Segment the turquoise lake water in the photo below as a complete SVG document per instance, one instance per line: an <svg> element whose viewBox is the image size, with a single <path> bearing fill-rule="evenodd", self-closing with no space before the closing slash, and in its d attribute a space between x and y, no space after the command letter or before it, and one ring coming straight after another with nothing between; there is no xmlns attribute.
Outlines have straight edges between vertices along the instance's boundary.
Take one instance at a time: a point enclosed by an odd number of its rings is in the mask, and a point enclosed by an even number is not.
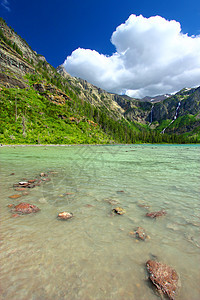
<svg viewBox="0 0 200 300"><path fill-rule="evenodd" d="M86 300L103 299L128 300L148 300L159 299L158 295L149 283L145 265L146 261L153 258L174 268L179 275L181 284L176 299L183 300L200 300L200 294L200 200L200 145L118 145L114 146L88 146L0 147L0 181L1 186L0 201L0 244L1 248L0 259L1 263L0 276L0 300L72 300L77 299ZM37 178L41 172L49 172L50 181L32 189L27 189L29 194L17 199L9 199L10 195L23 193L14 190L13 185L19 181ZM41 209L39 213L14 217L8 204L16 204L26 202L36 205ZM150 238L145 241L136 240L131 234L138 226L143 227ZM167 215L153 220L145 216L147 212L157 211L165 208ZM64 211L72 212L75 216L71 220L61 221L56 218L58 213ZM111 214L112 209L120 205L127 213L121 216ZM143 205L149 206L147 210Z"/></svg>

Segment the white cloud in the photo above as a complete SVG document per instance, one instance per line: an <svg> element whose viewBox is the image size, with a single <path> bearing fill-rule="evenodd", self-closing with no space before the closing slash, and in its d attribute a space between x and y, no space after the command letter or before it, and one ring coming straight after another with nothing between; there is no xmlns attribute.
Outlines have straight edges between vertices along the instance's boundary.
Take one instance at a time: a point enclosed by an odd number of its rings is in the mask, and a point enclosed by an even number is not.
<svg viewBox="0 0 200 300"><path fill-rule="evenodd" d="M9 0L1 0L1 4L6 10L10 12L10 6L9 8L10 5L8 1Z"/></svg>
<svg viewBox="0 0 200 300"><path fill-rule="evenodd" d="M117 27L115 32L113 32L111 39L112 44L116 47L116 52L111 56L100 54L94 50L77 48L65 61L64 66L71 75L85 79L91 83L110 92L121 93L125 91L127 95L135 97L152 96L159 94L174 92L179 90L184 87L190 87L200 85L200 36L190 36L182 33L180 23L173 20L169 21L159 16L147 18L141 16L131 15L125 23Z"/></svg>

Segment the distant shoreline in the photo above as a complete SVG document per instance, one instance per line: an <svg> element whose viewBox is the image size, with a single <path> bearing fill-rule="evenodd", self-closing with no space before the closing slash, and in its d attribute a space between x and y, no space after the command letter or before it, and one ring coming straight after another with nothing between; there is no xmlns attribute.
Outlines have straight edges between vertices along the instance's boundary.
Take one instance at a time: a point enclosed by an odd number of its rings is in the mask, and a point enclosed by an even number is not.
<svg viewBox="0 0 200 300"><path fill-rule="evenodd" d="M200 143L193 143L183 144L165 143L144 143L126 144L119 144L115 143L117 144L12 144L8 145L4 144L0 144L0 148L7 147L63 147L80 146L123 146L140 145L177 145L193 145L200 146Z"/></svg>
<svg viewBox="0 0 200 300"><path fill-rule="evenodd" d="M4 144L2 144L1 143L0 148L3 147L33 147L31 146L36 147L54 147L61 146L59 147L66 146L66 147L73 146L106 146L110 145L108 146L117 145L134 145L132 144L12 144L8 145Z"/></svg>

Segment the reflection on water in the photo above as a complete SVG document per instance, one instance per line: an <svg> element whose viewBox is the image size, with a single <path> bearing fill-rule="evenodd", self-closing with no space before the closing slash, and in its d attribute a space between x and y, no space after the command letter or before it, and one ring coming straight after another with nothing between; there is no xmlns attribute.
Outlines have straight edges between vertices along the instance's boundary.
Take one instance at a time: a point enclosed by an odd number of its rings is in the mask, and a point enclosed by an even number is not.
<svg viewBox="0 0 200 300"><path fill-rule="evenodd" d="M124 146L19 147L0 148L1 170L1 191L0 198L1 220L1 249L0 292L3 300L21 300L30 299L34 300L77 299L140 299L149 300L159 298L147 279L145 264L148 259L154 258L175 268L181 279L181 287L176 299L187 300L196 300L200 298L199 284L200 280L199 259L200 244L199 237L199 150L199 146L181 146L130 145ZM10 195L20 193L13 190L13 184L23 179L35 179L41 172L53 171L50 175L51 181L29 190L29 194L17 199L8 199ZM40 213L13 218L7 204L25 202L37 205L41 209ZM128 233L135 230L138 226L142 226L150 237L146 242L137 240ZM150 206L149 211L166 210L168 215L155 220L145 217L147 209L141 205ZM56 217L60 211L68 211L73 213L75 217L67 221L59 221ZM127 211L123 216L109 214L115 206L121 206Z"/></svg>

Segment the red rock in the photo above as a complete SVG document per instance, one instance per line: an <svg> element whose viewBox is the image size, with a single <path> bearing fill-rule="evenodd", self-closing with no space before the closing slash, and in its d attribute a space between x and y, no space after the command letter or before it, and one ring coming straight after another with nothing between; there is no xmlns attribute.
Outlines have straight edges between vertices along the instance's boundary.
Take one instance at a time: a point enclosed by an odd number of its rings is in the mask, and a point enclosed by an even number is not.
<svg viewBox="0 0 200 300"><path fill-rule="evenodd" d="M12 214L12 217L19 217L19 215L17 214Z"/></svg>
<svg viewBox="0 0 200 300"><path fill-rule="evenodd" d="M60 213L59 213L57 217L60 219L65 220L69 219L73 217L73 214L68 212L62 212Z"/></svg>
<svg viewBox="0 0 200 300"><path fill-rule="evenodd" d="M85 207L92 208L90 207L94 207L94 206L90 204L86 204Z"/></svg>
<svg viewBox="0 0 200 300"><path fill-rule="evenodd" d="M17 194L9 196L9 198L14 199L16 199L22 196L20 194Z"/></svg>
<svg viewBox="0 0 200 300"><path fill-rule="evenodd" d="M162 210L160 211L147 213L146 216L149 217L154 218L162 216L167 214L166 211Z"/></svg>
<svg viewBox="0 0 200 300"><path fill-rule="evenodd" d="M147 236L145 231L142 227L138 227L136 231L135 230L136 237L142 240L145 240Z"/></svg>
<svg viewBox="0 0 200 300"><path fill-rule="evenodd" d="M168 266L159 262L157 262L152 260L148 260L146 264L148 273L149 273L149 278L154 285L155 285L157 289L167 295L170 300L174 300L175 298L175 294L178 286L178 282L179 278L177 273L175 270Z"/></svg>
<svg viewBox="0 0 200 300"><path fill-rule="evenodd" d="M21 203L15 206L15 211L23 214L28 214L38 212L40 209L34 205L32 205L28 203Z"/></svg>
<svg viewBox="0 0 200 300"><path fill-rule="evenodd" d="M28 180L28 183L32 183L36 182L36 179L32 179L34 180Z"/></svg>
<svg viewBox="0 0 200 300"><path fill-rule="evenodd" d="M16 188L15 191L25 191L27 189L23 187L21 188Z"/></svg>
<svg viewBox="0 0 200 300"><path fill-rule="evenodd" d="M10 208L14 206L14 204L8 204L7 206Z"/></svg>

